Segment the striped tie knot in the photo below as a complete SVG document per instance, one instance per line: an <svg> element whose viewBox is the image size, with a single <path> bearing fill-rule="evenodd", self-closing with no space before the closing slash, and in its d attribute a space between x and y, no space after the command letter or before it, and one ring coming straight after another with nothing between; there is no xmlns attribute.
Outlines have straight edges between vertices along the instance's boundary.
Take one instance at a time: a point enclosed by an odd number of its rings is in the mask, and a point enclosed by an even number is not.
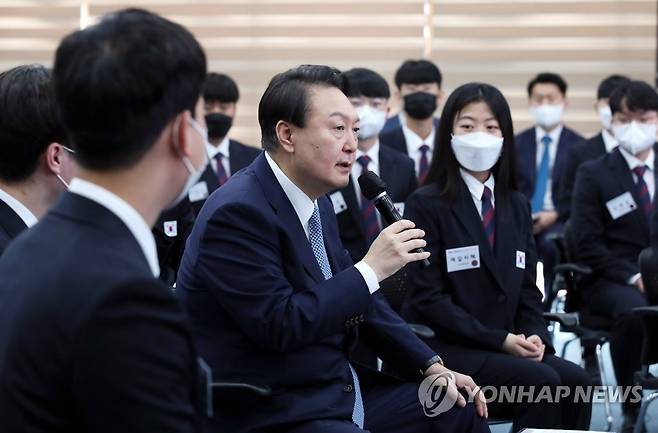
<svg viewBox="0 0 658 433"><path fill-rule="evenodd" d="M541 143L545 146L549 145L552 141L551 137L549 135L545 135L541 140Z"/></svg>
<svg viewBox="0 0 658 433"><path fill-rule="evenodd" d="M490 200L492 196L492 193L489 187L485 186L484 187L484 188L481 200L486 200L484 199Z"/></svg>
<svg viewBox="0 0 658 433"><path fill-rule="evenodd" d="M357 161L361 166L364 174L368 169L368 166L372 160L369 156L365 155L363 155L358 158L357 157Z"/></svg>
<svg viewBox="0 0 658 433"><path fill-rule="evenodd" d="M633 171L638 178L643 178L644 175L646 171L647 167L643 165L644 166L638 166L633 169Z"/></svg>

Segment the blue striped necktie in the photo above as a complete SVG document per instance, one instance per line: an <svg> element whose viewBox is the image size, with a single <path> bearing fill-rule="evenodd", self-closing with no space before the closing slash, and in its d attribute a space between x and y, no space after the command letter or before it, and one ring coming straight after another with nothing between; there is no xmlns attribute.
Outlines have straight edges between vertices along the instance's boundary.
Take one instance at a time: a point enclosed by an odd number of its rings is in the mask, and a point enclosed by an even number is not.
<svg viewBox="0 0 658 433"><path fill-rule="evenodd" d="M319 208L316 203L312 216L309 221L309 240L315 257L319 265L325 279L329 279L333 276L324 243ZM348 361L349 368L353 379L354 385L355 401L353 409L352 420L359 428L363 429L364 423L364 409L362 397L360 390L360 384L356 372Z"/></svg>
<svg viewBox="0 0 658 433"><path fill-rule="evenodd" d="M544 199L550 174L550 158L549 147L552 141L551 137L547 135L540 140L543 146L542 160L541 159L535 182L535 187L531 202L533 213L541 211L544 209Z"/></svg>

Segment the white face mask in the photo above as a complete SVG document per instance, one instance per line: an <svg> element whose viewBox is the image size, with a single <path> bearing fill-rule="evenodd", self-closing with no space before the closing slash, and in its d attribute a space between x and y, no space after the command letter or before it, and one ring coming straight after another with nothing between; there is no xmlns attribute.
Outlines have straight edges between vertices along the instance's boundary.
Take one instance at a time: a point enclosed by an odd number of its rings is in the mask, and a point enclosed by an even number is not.
<svg viewBox="0 0 658 433"><path fill-rule="evenodd" d="M365 105L357 108L357 112L360 120L359 126L358 137L360 139L368 139L377 136L383 128L386 121L386 113L380 110L375 109L367 105Z"/></svg>
<svg viewBox="0 0 658 433"><path fill-rule="evenodd" d="M460 165L469 171L478 172L489 170L496 164L502 152L503 138L482 132L476 132L465 134L452 136L451 144L453 152Z"/></svg>
<svg viewBox="0 0 658 433"><path fill-rule="evenodd" d="M609 130L611 129L612 115L611 109L610 106L606 105L598 109L598 114L602 125L605 129Z"/></svg>
<svg viewBox="0 0 658 433"><path fill-rule="evenodd" d="M190 118L190 124L194 130L195 130L202 136L204 149L203 150L204 159L201 165L198 169L195 169L192 163L187 156L181 155L181 159L189 174L187 180L179 194L173 202L169 205L169 209L173 208L181 202L188 194L192 186L196 184L202 175L208 163L208 158L206 150L208 139L207 131L197 123L194 119ZM178 137L177 131L175 131L175 137Z"/></svg>
<svg viewBox="0 0 658 433"><path fill-rule="evenodd" d="M612 126L615 138L619 141L621 147L630 153L636 155L649 148L655 144L658 127L655 123L647 124L640 123L633 121L630 123Z"/></svg>
<svg viewBox="0 0 658 433"><path fill-rule="evenodd" d="M554 105L544 104L536 107L531 107L530 111L534 119L536 124L544 128L550 128L560 123L565 108L564 104Z"/></svg>

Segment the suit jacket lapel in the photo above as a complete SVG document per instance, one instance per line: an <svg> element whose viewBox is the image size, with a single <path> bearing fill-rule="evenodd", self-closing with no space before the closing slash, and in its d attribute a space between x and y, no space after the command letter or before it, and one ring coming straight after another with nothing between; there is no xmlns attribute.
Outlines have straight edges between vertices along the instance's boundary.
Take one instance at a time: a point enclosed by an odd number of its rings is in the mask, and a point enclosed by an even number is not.
<svg viewBox="0 0 658 433"><path fill-rule="evenodd" d="M211 193L219 187L219 182L216 174L212 167L211 163L208 163L202 175L201 180L206 182L209 194Z"/></svg>
<svg viewBox="0 0 658 433"><path fill-rule="evenodd" d="M643 233L647 236L649 235L649 222L645 214L640 207L640 199L637 185L634 181L629 167L618 149L617 149L612 152L610 160L610 166L621 185L623 192L630 192L632 195L634 200L638 207L633 213L637 219L642 229Z"/></svg>
<svg viewBox="0 0 658 433"><path fill-rule="evenodd" d="M469 191L464 182L460 180L461 191L458 200L451 209L456 215L458 220L464 227L473 241L478 244L481 264L486 266L500 287L504 287L498 264L491 248L485 236L483 224L473 202Z"/></svg>
<svg viewBox="0 0 658 433"><path fill-rule="evenodd" d="M505 230L513 224L511 212L509 208L509 197L507 202L504 202L502 197L495 193L495 228L496 232L495 245L494 249L496 253L496 261L498 265L496 269L500 271L503 283L507 283L512 264L516 257L516 230ZM502 284L501 287L506 290L507 284Z"/></svg>
<svg viewBox="0 0 658 433"><path fill-rule="evenodd" d="M382 151L382 147L380 145L379 158L379 168L380 176L387 186L389 195L391 195L391 190L396 183L397 180L395 168L395 161L389 158L385 151Z"/></svg>
<svg viewBox="0 0 658 433"><path fill-rule="evenodd" d="M361 213L359 203L357 199L356 192L356 188L352 176L350 176L348 185L340 190L343 195L346 204L349 212L355 224L360 232L363 233L364 231L363 223L361 217Z"/></svg>
<svg viewBox="0 0 658 433"><path fill-rule="evenodd" d="M256 158L255 163L254 171L261 185L270 204L277 214L296 248L303 265L308 274L317 282L324 281L324 277L313 252L308 239L295 210L271 169L263 152Z"/></svg>
<svg viewBox="0 0 658 433"><path fill-rule="evenodd" d="M0 200L0 226L2 226L13 239L24 230L28 227L23 220L14 211L9 205L4 202L5 201Z"/></svg>

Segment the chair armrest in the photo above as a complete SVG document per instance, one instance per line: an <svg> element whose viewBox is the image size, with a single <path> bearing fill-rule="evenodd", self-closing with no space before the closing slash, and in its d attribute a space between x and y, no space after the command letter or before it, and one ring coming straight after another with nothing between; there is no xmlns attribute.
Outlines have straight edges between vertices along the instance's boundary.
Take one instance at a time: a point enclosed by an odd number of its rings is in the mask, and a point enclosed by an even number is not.
<svg viewBox="0 0 658 433"><path fill-rule="evenodd" d="M633 309L632 312L633 314L644 317L647 316L657 316L658 318L658 306L648 306L644 307L638 307Z"/></svg>
<svg viewBox="0 0 658 433"><path fill-rule="evenodd" d="M430 339L435 338L435 334L433 330L427 326L420 324L413 324L409 323L408 326L414 334L416 334L419 338L424 339Z"/></svg>
<svg viewBox="0 0 658 433"><path fill-rule="evenodd" d="M241 406L240 405L262 402L270 398L272 393L271 388L264 386L255 385L247 383L235 382L213 382L211 386L212 388L212 404L213 408Z"/></svg>
<svg viewBox="0 0 658 433"><path fill-rule="evenodd" d="M551 233L546 236L546 240L548 241L555 242L559 242L564 240L564 234L559 232L555 233Z"/></svg>
<svg viewBox="0 0 658 433"><path fill-rule="evenodd" d="M547 312L543 313L544 320L545 319L552 322L557 322L566 327L574 327L579 325L579 317L577 313L558 313Z"/></svg>
<svg viewBox="0 0 658 433"><path fill-rule="evenodd" d="M554 266L553 271L557 274L571 273L583 275L591 275L593 271L589 266L576 264L577 263L562 263Z"/></svg>

